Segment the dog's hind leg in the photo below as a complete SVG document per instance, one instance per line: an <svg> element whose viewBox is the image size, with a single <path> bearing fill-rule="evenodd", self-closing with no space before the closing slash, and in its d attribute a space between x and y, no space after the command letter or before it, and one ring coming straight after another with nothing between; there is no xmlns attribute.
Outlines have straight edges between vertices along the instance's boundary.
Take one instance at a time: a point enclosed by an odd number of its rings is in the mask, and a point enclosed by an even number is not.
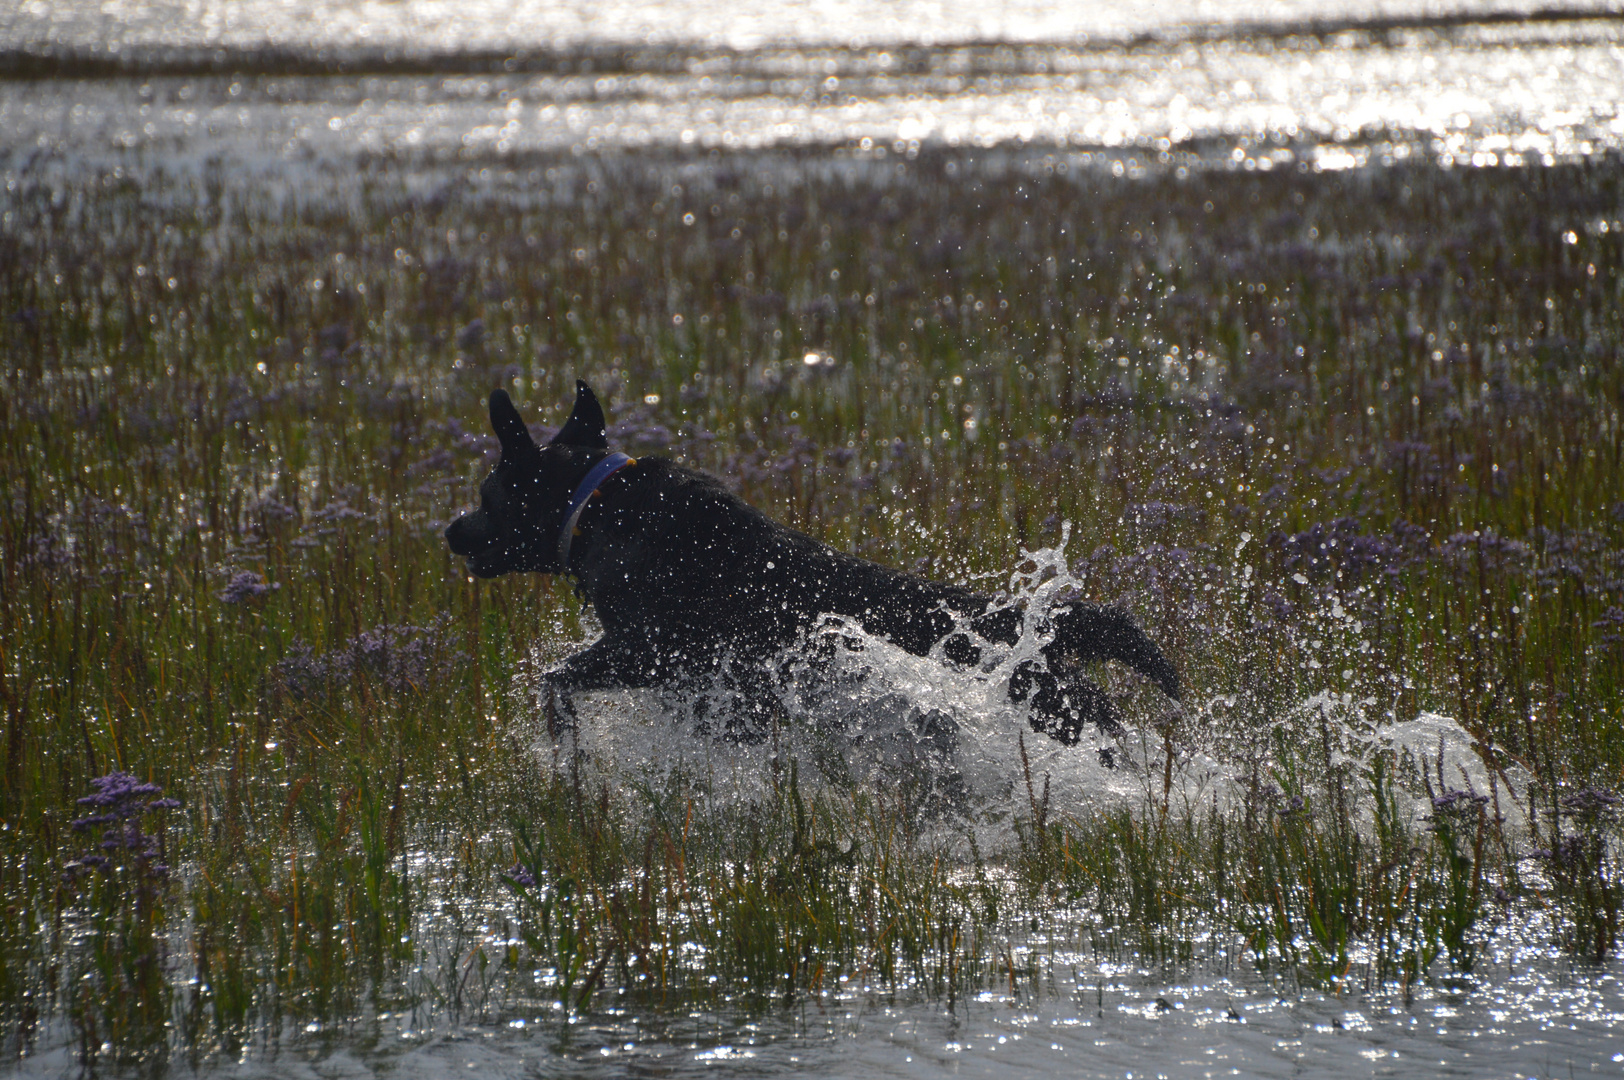
<svg viewBox="0 0 1624 1080"><path fill-rule="evenodd" d="M1071 667L1092 660L1113 660L1123 663L1151 679L1173 700L1180 700L1181 692L1177 672L1173 665L1124 610L1085 604L1073 604L1056 608L1050 616L1053 623L1053 639L1042 651L1052 671L1067 672Z"/></svg>
<svg viewBox="0 0 1624 1080"><path fill-rule="evenodd" d="M1009 697L1016 702L1030 702L1030 727L1066 745L1076 745L1088 724L1094 724L1105 734L1115 736L1123 731L1116 709L1107 694L1090 680L1076 675L1060 676L1048 670L1038 661L1027 659L1016 666L1009 682Z"/></svg>

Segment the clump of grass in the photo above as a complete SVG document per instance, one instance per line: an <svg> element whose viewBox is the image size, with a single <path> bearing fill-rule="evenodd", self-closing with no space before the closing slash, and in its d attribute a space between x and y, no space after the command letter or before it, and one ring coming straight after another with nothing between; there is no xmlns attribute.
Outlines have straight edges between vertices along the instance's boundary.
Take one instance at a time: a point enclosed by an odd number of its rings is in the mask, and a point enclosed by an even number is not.
<svg viewBox="0 0 1624 1080"><path fill-rule="evenodd" d="M1489 842L1494 829L1483 812L1488 797L1454 789L1432 799L1430 819L1419 830L1402 804L1391 758L1377 756L1363 774L1310 793L1271 788L1264 799L1228 808L1191 805L1165 813L1138 814L1124 810L1081 821L1055 822L1039 846L1023 842L1017 871L1030 889L1100 910L1106 923L1127 928L1135 953L1164 963L1197 960L1197 941L1236 952L1258 968L1300 983L1369 992L1398 983L1407 995L1412 984L1429 976L1441 960L1450 972L1471 973L1488 918L1484 905L1490 881L1502 899L1516 874ZM1370 814L1369 828L1363 827L1353 804Z"/></svg>
<svg viewBox="0 0 1624 1080"><path fill-rule="evenodd" d="M84 939L88 971L66 986L67 1008L79 1034L82 1056L93 1060L103 1043L113 1047L121 1057L136 1061L164 1048L170 991L164 968L163 907L170 869L164 861L165 840L161 826L156 833L148 819L180 805L175 799L155 798L162 789L121 771L93 780L93 793L76 800L91 813L70 824L92 844L64 866L60 888L61 918L57 932Z"/></svg>
<svg viewBox="0 0 1624 1080"><path fill-rule="evenodd" d="M71 175L8 159L0 245L0 710L5 717L0 1002L11 1053L64 1016L87 1046L154 1054L154 1017L177 1019L165 1044L201 1054L270 1046L291 1028L419 1007L468 1014L548 999L579 1010L608 995L801 995L855 982L951 994L999 975L989 934L1061 903L1087 903L1112 939L1171 960L1192 956L1204 925L1232 928L1254 962L1320 982L1406 983L1472 964L1474 936L1510 902L1551 904L1576 955L1603 955L1619 935L1618 836L1611 801L1624 779L1624 521L1617 223L1624 175L1612 159L1549 169L1110 176L1041 154L940 152L903 162L780 155L375 163L285 198L243 176ZM1021 548L1052 544L1069 520L1081 593L1132 607L1182 668L1193 707L1165 717L1142 687L1103 673L1144 732L1145 806L1084 821L1052 813L1034 776L1014 851L948 860L881 791L810 791L791 773L756 807L708 816L699 793L578 791L568 771L540 775L519 731L529 707L515 677L534 642L556 649L584 633L569 591L534 580L468 581L438 538L492 458L479 401L500 383L542 424L559 422L579 376L608 398L617 444L709 467L771 513L842 548L945 578L1006 577ZM1488 795L1526 809L1537 839L1506 831L1507 812L1434 769L1430 823L1400 813L1398 763L1349 766L1291 711L1315 693L1358 702L1375 726L1430 710L1455 717L1491 768L1530 780ZM118 770L171 792L169 878L142 916L60 885L81 839L69 826L94 779ZM1251 796L1230 806L1178 805L1171 777L1202 755L1224 762ZM104 962L130 987L128 1023L82 1009L76 979ZM87 951L57 929L90 908L114 914Z"/></svg>
<svg viewBox="0 0 1624 1080"><path fill-rule="evenodd" d="M1624 898L1624 868L1620 868L1616 811L1621 799L1613 793L1588 788L1561 796L1549 832L1551 847L1536 850L1535 856L1546 868L1563 920L1559 930L1563 945L1577 955L1600 960L1615 947L1620 932L1620 911Z"/></svg>
<svg viewBox="0 0 1624 1080"><path fill-rule="evenodd" d="M880 792L807 796L792 765L764 800L719 812L706 793L675 778L672 790L650 794L650 817L619 821L607 789L585 794L563 772L554 772L529 805L539 812L516 829L517 860L505 877L518 898L518 936L528 948L526 963L542 962L546 987L564 1007L584 1009L608 977L621 997L646 1001L682 999L723 987L731 994L786 1001L831 993L849 980L944 995L960 991L983 966L984 938L995 926L976 887L962 881L943 850L924 860L910 818Z"/></svg>

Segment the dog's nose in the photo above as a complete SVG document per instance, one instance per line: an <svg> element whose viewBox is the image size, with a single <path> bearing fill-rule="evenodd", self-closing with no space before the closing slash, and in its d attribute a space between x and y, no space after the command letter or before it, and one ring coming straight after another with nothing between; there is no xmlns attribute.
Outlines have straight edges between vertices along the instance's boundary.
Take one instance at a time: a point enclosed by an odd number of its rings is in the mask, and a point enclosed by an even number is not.
<svg viewBox="0 0 1624 1080"><path fill-rule="evenodd" d="M447 528L444 533L447 543L454 554L464 557L472 556L475 549L471 539L468 519L469 515L462 515L453 521Z"/></svg>

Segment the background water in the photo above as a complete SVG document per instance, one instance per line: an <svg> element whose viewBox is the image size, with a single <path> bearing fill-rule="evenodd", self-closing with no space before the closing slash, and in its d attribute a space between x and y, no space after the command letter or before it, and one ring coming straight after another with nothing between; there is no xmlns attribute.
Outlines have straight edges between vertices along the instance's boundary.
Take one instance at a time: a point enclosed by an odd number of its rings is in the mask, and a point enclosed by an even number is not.
<svg viewBox="0 0 1624 1080"><path fill-rule="evenodd" d="M1623 23L1607 5L1575 5L1525 21L1511 4L1040 5L1036 4L601 4L261 3L27 4L0 15L0 69L29 77L0 85L0 124L10 155L46 152L99 159L112 155L174 167L199 158L297 162L367 153L438 151L490 154L691 145L737 149L788 145L907 149L925 143L1132 149L1269 167L1302 161L1325 169L1418 154L1467 165L1579 158L1617 146L1624 128L1618 109L1624 78Z"/></svg>
<svg viewBox="0 0 1624 1080"><path fill-rule="evenodd" d="M1608 3L1572 4L1528 17L1519 3L963 3L241 2L24 2L0 12L0 176L109 167L132 173L248 169L256 176L340 175L363 159L418 173L551 156L689 148L719 150L701 169L761 150L807 152L773 157L777 169L864 167L937 145L1059 157L1121 174L1148 169L1336 170L1418 159L1444 167L1531 167L1610 154L1624 141L1624 11ZM821 1001L782 1009L561 1016L511 1014L447 1031L411 1016L374 1016L276 1057L213 1070L238 1075L507 1075L746 1074L1196 1076L1237 1075L1624 1075L1620 964L1578 967L1547 947L1538 923L1502 928L1473 981L1344 999L1301 990L1227 963L1224 942L1184 968L1145 968L1108 959L1092 946L1087 913L1059 918L1054 939L1010 941L1011 964L1032 973L1008 993L949 1003L852 987ZM76 1059L64 1048L28 1060L26 1071L72 1072ZM1094 770L1071 790L1132 783ZM892 676L912 677L896 656Z"/></svg>

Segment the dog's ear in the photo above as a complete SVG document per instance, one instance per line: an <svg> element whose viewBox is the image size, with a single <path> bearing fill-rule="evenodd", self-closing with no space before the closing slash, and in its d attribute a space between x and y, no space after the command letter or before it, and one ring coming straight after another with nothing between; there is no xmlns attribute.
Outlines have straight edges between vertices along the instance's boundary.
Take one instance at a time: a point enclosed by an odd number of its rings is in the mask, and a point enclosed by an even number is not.
<svg viewBox="0 0 1624 1080"><path fill-rule="evenodd" d="M593 392L584 381L578 380L576 401L573 410L565 424L551 442L555 444L596 449L607 449L606 422L603 411Z"/></svg>
<svg viewBox="0 0 1624 1080"><path fill-rule="evenodd" d="M505 457L535 450L535 444L526 426L505 390L495 389L489 400L489 410L492 427L498 438Z"/></svg>

